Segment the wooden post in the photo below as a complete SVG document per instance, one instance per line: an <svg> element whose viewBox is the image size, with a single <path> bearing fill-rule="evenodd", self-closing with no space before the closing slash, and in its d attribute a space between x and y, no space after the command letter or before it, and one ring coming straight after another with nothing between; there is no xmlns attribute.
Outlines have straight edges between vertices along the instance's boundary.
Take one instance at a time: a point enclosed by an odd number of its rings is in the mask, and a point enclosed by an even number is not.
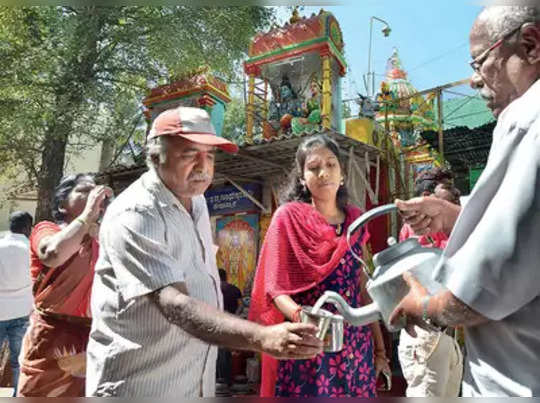
<svg viewBox="0 0 540 403"><path fill-rule="evenodd" d="M390 103L386 103L382 104L385 105L385 130L383 140L383 152L387 162L390 166L390 157L389 155L390 151L390 147L388 143L388 141L392 142L390 131L390 125L388 117L388 108L390 107Z"/></svg>
<svg viewBox="0 0 540 403"><path fill-rule="evenodd" d="M321 53L322 63L322 111L321 111L322 125L324 128L331 129L332 111L331 86L331 71L330 56L329 52Z"/></svg>
<svg viewBox="0 0 540 403"><path fill-rule="evenodd" d="M438 89L437 94L438 118L438 135L439 149L439 153L442 159L444 159L444 149L443 126L443 120L442 89Z"/></svg>
<svg viewBox="0 0 540 403"><path fill-rule="evenodd" d="M264 121L267 121L268 119L269 108L268 101L268 80L265 79L264 82L264 94L263 113L263 117Z"/></svg>
<svg viewBox="0 0 540 403"><path fill-rule="evenodd" d="M248 90L247 114L246 119L246 136L249 141L253 138L254 122L254 107L255 107L254 103L255 73L249 73Z"/></svg>

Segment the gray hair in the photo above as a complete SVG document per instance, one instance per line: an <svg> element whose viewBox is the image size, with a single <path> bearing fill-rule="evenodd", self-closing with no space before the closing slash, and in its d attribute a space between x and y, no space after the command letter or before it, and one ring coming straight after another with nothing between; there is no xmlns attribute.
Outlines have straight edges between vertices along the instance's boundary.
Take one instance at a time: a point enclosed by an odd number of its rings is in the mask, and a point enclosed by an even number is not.
<svg viewBox="0 0 540 403"><path fill-rule="evenodd" d="M146 165L150 168L155 168L159 165L165 163L167 159L167 153L169 142L168 136L158 136L147 141L146 146Z"/></svg>
<svg viewBox="0 0 540 403"><path fill-rule="evenodd" d="M513 30L528 22L532 22L534 23L540 21L540 7L530 6L521 6L501 5L505 2L500 3L502 4L489 6L485 7L479 15L476 21L485 23L485 27L490 41L496 41Z"/></svg>

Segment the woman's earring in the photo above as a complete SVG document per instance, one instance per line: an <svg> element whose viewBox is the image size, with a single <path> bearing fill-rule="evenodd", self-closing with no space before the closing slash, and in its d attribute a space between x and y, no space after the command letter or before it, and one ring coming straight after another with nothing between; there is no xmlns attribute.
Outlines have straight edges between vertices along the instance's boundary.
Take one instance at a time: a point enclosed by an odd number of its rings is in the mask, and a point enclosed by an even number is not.
<svg viewBox="0 0 540 403"><path fill-rule="evenodd" d="M340 185L340 186L344 186L345 182L344 183L344 178L341 178Z"/></svg>

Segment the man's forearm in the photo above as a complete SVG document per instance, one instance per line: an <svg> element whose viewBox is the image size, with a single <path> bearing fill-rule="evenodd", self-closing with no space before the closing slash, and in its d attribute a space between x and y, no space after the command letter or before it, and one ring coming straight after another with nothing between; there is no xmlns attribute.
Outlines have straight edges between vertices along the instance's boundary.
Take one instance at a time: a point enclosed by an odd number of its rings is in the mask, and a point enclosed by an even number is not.
<svg viewBox="0 0 540 403"><path fill-rule="evenodd" d="M243 320L235 316L219 310L197 299L180 292L172 286L168 286L154 293L153 297L167 319L172 323L180 327L191 335L209 343L233 349L261 350L261 331L263 327L253 322Z"/></svg>
<svg viewBox="0 0 540 403"><path fill-rule="evenodd" d="M427 312L429 318L438 325L444 327L448 326L452 327L461 326L473 326L487 322L489 319L474 310L457 298L449 291L447 290L432 297L429 302Z"/></svg>

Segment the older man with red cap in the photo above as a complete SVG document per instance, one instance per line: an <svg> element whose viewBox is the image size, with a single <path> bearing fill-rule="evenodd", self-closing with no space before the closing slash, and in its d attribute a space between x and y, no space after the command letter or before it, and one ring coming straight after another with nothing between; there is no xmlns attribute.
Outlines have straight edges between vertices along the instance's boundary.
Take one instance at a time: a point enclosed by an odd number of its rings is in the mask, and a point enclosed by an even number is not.
<svg viewBox="0 0 540 403"><path fill-rule="evenodd" d="M208 212L203 194L213 180L215 149L236 153L238 146L215 134L207 112L197 108L179 107L161 113L154 122L147 141L147 162L149 170L117 197L107 210L100 231L100 256L97 264L92 297L93 323L88 347L87 396L160 397L205 397L214 395L217 345L235 349L263 351L279 358L291 357L300 359L312 357L321 351L322 343L313 336L316 330L312 325L289 323L267 327L243 320L222 311L222 298Z"/></svg>

